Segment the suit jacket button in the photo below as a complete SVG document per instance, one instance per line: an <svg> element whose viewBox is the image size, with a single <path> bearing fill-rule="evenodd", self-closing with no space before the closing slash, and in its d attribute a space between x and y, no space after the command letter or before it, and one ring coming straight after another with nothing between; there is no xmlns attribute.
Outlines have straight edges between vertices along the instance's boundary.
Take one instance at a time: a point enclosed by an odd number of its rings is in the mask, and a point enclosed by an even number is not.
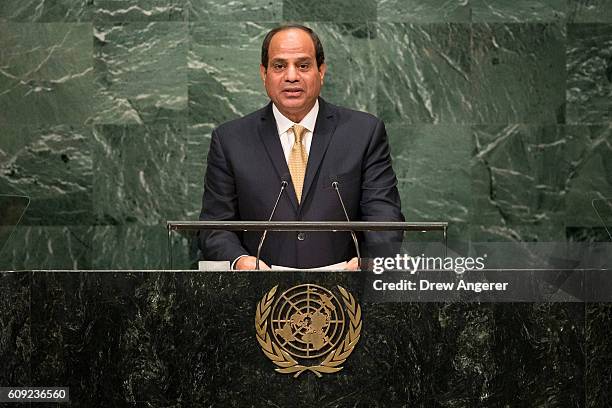
<svg viewBox="0 0 612 408"><path fill-rule="evenodd" d="M306 236L307 235L303 232L299 232L297 235L297 239L300 241L304 241Z"/></svg>

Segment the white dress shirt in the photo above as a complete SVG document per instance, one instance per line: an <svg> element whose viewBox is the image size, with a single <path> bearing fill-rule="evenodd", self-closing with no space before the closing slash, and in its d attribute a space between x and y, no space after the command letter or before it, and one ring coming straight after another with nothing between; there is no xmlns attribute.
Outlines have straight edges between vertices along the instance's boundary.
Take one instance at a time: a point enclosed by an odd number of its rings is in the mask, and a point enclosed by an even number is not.
<svg viewBox="0 0 612 408"><path fill-rule="evenodd" d="M285 158L288 162L291 150L295 141L295 137L292 128L295 123L283 115L273 103L273 113L277 126L277 128ZM312 141L313 134L319 110L319 104L317 99L314 106L298 124L304 127L306 130L303 136L303 143L307 154L309 154Z"/></svg>

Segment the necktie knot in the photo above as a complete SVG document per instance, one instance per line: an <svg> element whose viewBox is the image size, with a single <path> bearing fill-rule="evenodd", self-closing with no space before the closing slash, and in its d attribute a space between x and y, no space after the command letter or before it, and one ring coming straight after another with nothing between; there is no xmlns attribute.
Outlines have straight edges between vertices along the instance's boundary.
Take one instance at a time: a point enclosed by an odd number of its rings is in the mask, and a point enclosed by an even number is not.
<svg viewBox="0 0 612 408"><path fill-rule="evenodd" d="M294 124L293 127L293 131L295 138L295 143L299 143L298 144L302 143L304 134L306 129L305 127L298 124Z"/></svg>

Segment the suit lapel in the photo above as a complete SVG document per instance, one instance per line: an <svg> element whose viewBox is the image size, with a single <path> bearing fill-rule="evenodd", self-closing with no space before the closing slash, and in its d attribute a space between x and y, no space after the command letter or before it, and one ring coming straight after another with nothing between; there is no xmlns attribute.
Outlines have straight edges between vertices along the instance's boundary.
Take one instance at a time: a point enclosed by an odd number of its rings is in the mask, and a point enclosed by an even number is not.
<svg viewBox="0 0 612 408"><path fill-rule="evenodd" d="M321 164L326 151L328 147L337 124L337 115L333 106L326 103L323 99L319 98L319 111L313 135L306 171L302 195L302 203L306 200L316 174Z"/></svg>
<svg viewBox="0 0 612 408"><path fill-rule="evenodd" d="M289 181L291 180L288 166L282 148L278 134L278 131L272 110L272 103L270 103L263 111L258 128L259 135L270 159L279 177L279 184L278 188L280 189L281 180L285 179ZM298 209L297 197L293 185L290 181L285 191L296 213Z"/></svg>

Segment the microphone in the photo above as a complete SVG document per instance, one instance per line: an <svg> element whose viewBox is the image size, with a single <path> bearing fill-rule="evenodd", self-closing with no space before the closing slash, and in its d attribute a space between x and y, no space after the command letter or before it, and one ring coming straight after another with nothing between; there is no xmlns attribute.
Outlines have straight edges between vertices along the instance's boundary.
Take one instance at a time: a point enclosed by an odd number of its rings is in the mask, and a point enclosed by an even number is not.
<svg viewBox="0 0 612 408"><path fill-rule="evenodd" d="M288 182L285 180L289 177L286 173L282 178L281 187L279 192L275 203L269 217L268 222L272 220L283 192L286 188L288 186ZM259 243L256 256L256 265L255 269L259 271L260 256L261 250L267 234L267 230L264 230Z"/></svg>
<svg viewBox="0 0 612 408"><path fill-rule="evenodd" d="M335 179L331 184L335 190L344 213L347 221L350 222L350 219L348 215L347 211L340 193L339 186L339 182ZM358 267L360 271L362 268L362 262L358 242L355 234L352 230L350 231L353 241L355 247L358 260Z"/></svg>

